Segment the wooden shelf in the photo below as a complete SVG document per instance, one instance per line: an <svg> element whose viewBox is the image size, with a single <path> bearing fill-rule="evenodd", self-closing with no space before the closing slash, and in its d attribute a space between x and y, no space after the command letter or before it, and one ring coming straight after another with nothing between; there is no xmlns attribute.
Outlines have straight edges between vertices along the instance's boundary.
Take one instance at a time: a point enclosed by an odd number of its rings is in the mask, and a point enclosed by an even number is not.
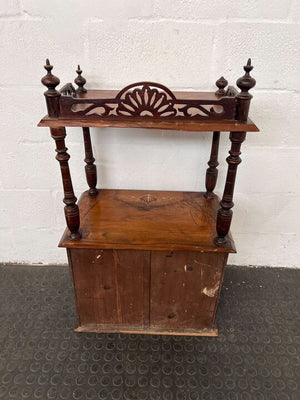
<svg viewBox="0 0 300 400"><path fill-rule="evenodd" d="M45 116L38 125L53 128L65 127L118 127L160 129L192 131L219 131L244 132L259 131L256 126L245 114L238 118L238 92L232 85L225 90L221 82L222 92L194 92L172 91L162 84L144 81L131 84L120 90L88 90L81 88L76 91L71 83L66 84L54 97L48 100L54 108L49 109L49 116Z"/></svg>
<svg viewBox="0 0 300 400"><path fill-rule="evenodd" d="M224 246L218 246L213 242L216 235L216 219L217 211L220 207L218 198L206 199L203 192L161 191L128 190L117 190L103 189L95 196L90 196L87 191L83 193L78 203L80 212L82 239L74 241L69 239L70 231L66 230L58 246L69 248L114 249L159 250L178 250L202 252L227 253L236 253L235 246L230 234Z"/></svg>
<svg viewBox="0 0 300 400"><path fill-rule="evenodd" d="M92 119L68 118L52 118L45 116L38 124L39 127L48 127L52 128L65 127L111 127L134 128L157 129L173 130L192 131L208 131L239 132L258 132L259 130L255 124L248 118L247 122L243 123L237 122L238 121L214 120L207 121L198 119L192 120L158 119L141 117L123 119L115 118L100 118L100 117Z"/></svg>

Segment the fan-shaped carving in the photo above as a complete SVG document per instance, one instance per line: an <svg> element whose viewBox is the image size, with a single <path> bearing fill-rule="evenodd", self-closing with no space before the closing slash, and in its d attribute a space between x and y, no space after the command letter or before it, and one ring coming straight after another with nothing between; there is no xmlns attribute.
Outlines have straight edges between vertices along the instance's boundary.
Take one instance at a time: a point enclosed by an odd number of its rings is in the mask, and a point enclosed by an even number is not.
<svg viewBox="0 0 300 400"><path fill-rule="evenodd" d="M109 117L118 118L177 118L200 119L234 119L235 115L235 98L226 96L207 99L198 99L193 96L182 98L175 97L174 93L166 87L158 83L148 82L138 82L125 87L115 97L109 98L94 98L87 95L82 98L79 96L73 96L68 90L61 99L61 115L74 115L75 112L78 117L93 117L97 116L103 118ZM177 93L182 95L182 92Z"/></svg>
<svg viewBox="0 0 300 400"><path fill-rule="evenodd" d="M139 116L162 117L172 116L176 115L176 111L174 107L175 96L166 88L159 84L143 83L138 83L133 86L131 85L123 89L117 96L120 100L116 111L118 115L129 116ZM135 88L131 90L134 86Z"/></svg>

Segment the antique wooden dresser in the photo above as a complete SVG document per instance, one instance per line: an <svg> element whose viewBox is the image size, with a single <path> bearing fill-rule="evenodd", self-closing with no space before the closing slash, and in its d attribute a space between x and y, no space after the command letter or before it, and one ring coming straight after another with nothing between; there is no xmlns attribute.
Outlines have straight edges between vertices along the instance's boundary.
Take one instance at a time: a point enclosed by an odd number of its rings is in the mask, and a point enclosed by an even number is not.
<svg viewBox="0 0 300 400"><path fill-rule="evenodd" d="M215 322L216 313L224 271L229 253L236 252L233 240L229 231L232 217L233 195L237 168L240 162L240 149L248 131L257 132L258 128L248 117L249 107L252 96L249 91L256 84L250 73L252 67L250 58L244 68L246 74L237 80L239 91L233 87L222 77L215 82L218 90L214 92L174 92L161 84L150 82L140 82L132 84L119 91L109 90L86 90L86 82L78 65L76 81L77 89L69 82L58 91L59 79L52 74L52 65L46 60L47 75L42 78L42 82L47 88L45 95L48 113L40 122L39 126L50 128L51 136L56 142L56 158L60 165L64 192L65 214L67 228L58 246L66 248L74 287L78 319L78 332L114 332L214 336L218 333ZM117 127L161 129L195 131L206 135L212 131L212 146L206 174L206 192L127 190L116 190L97 187L97 176L90 135L90 127ZM82 127L84 141L86 178L89 189L81 195L78 204L74 192L68 162L70 157L65 144L66 127ZM228 132L231 145L227 159L228 167L223 196L221 200L214 194L218 173L218 150L221 131Z"/></svg>

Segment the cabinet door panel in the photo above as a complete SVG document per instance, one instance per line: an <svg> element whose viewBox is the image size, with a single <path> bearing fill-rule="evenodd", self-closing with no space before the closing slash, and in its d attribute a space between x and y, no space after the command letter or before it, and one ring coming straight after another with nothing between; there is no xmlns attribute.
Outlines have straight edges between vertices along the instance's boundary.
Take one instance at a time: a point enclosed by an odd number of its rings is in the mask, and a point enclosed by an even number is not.
<svg viewBox="0 0 300 400"><path fill-rule="evenodd" d="M227 258L226 255L210 253L186 252L173 252L153 251L151 254L151 277L150 300L150 328L156 328L176 330L205 329L212 329L214 324L215 314L217 304L222 280L224 264Z"/></svg>
<svg viewBox="0 0 300 400"><path fill-rule="evenodd" d="M149 326L149 289L150 255L150 251L114 250L70 249L70 255L76 298L78 312L81 325L88 324L99 324L103 325L141 328Z"/></svg>

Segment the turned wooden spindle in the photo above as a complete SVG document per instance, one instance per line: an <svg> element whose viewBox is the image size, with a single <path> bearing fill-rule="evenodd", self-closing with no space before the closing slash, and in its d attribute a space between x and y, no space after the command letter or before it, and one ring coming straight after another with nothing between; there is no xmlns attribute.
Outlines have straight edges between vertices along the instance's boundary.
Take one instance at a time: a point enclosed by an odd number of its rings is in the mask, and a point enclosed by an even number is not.
<svg viewBox="0 0 300 400"><path fill-rule="evenodd" d="M223 195L222 199L220 203L221 208L218 210L216 228L218 236L216 237L215 242L218 245L226 243L226 236L228 233L230 228L232 217L232 211L231 209L234 205L233 200L233 196L236 177L237 169L238 166L241 162L240 154L241 154L240 150L242 142L244 141L246 136L246 132L230 132L231 148L229 152L230 155L226 159L228 166L226 181Z"/></svg>
<svg viewBox="0 0 300 400"><path fill-rule="evenodd" d="M51 137L55 140L56 144L56 151L57 153L56 158L59 162L61 171L64 193L64 197L63 201L65 204L65 208L64 208L67 225L70 231L70 240L78 240L82 237L79 231L80 224L79 209L76 203L77 199L74 194L72 182L69 168L68 161L70 157L68 153L66 148L65 143L66 132L64 126L59 128L50 128L51 133Z"/></svg>
<svg viewBox="0 0 300 400"><path fill-rule="evenodd" d="M48 88L48 90L43 94L45 95L48 112L49 117L59 117L59 100L61 95L60 92L55 89L57 85L59 85L60 81L58 77L54 76L52 73L53 66L50 64L49 59L46 59L46 65L43 67L46 69L47 73L41 80L42 84Z"/></svg>
<svg viewBox="0 0 300 400"><path fill-rule="evenodd" d="M85 150L85 158L84 160L86 164L85 168L86 178L89 188L89 195L93 196L98 194L98 190L96 189L97 181L97 171L95 163L94 165L95 159L93 153L90 134L90 131L88 127L83 127L84 146Z"/></svg>
<svg viewBox="0 0 300 400"><path fill-rule="evenodd" d="M216 87L217 85L218 89L215 93L216 95L221 96L225 96L226 93L225 88L228 84L228 82L222 75L216 82Z"/></svg>
<svg viewBox="0 0 300 400"><path fill-rule="evenodd" d="M240 152L241 145L246 137L246 132L230 132L231 148L229 152L230 156L226 159L228 166L227 175L222 199L220 203L221 208L218 210L216 227L217 235L214 242L218 245L222 245L226 243L226 235L228 234L230 227L232 218L233 196L237 170L238 165L241 163ZM252 96L248 91L255 86L256 82L254 78L250 76L250 71L254 68L251 64L251 59L249 58L247 63L244 67L245 75L237 80L237 85L242 91L236 96L237 102L237 110L236 119L241 122L247 121L249 111L250 103Z"/></svg>
<svg viewBox="0 0 300 400"><path fill-rule="evenodd" d="M218 172L217 166L219 165L218 160L219 142L220 136L220 132L216 131L213 134L211 150L210 159L208 162L209 168L207 168L206 173L206 193L203 195L207 198L213 198L216 196L213 192L215 188L217 182Z"/></svg>
<svg viewBox="0 0 300 400"><path fill-rule="evenodd" d="M78 65L76 72L78 75L75 79L74 81L75 83L78 87L76 91L76 93L84 93L88 91L84 88L85 83L86 85L86 80L82 75L82 71L80 67L80 65Z"/></svg>

